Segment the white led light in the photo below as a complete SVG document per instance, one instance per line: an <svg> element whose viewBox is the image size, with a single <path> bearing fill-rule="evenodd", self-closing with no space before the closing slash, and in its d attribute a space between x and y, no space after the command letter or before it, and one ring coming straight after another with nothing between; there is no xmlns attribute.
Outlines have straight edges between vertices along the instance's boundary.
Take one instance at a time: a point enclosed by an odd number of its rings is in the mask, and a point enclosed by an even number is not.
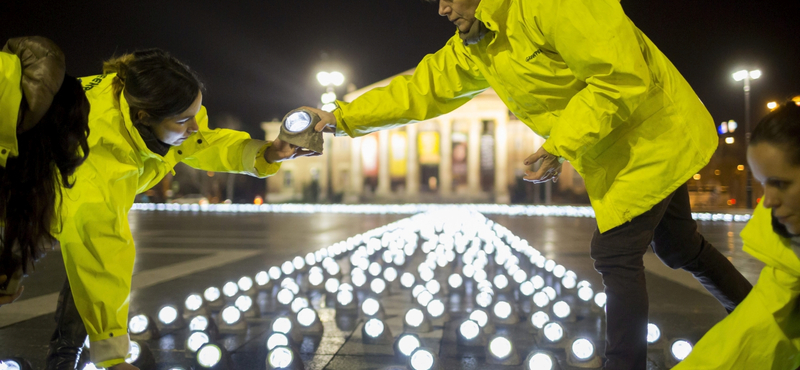
<svg viewBox="0 0 800 370"><path fill-rule="evenodd" d="M92 363L87 363L83 368L83 370L100 370ZM10 365L12 365L16 364L16 368L15 366L10 366L6 369L9 370L20 370L20 368L18 364L12 362ZM184 369L179 369L182 370Z"/></svg>
<svg viewBox="0 0 800 370"><path fill-rule="evenodd" d="M492 295L485 291L481 291L483 292L478 293L476 297L476 303L481 307L485 308L489 307L492 303L493 299Z"/></svg>
<svg viewBox="0 0 800 370"><path fill-rule="evenodd" d="M302 258L304 257L296 256L292 261L293 266L296 270L300 270L304 268L305 266L305 260Z"/></svg>
<svg viewBox="0 0 800 370"><path fill-rule="evenodd" d="M199 309L202 305L203 301L203 299L200 295L196 294L190 294L185 301L185 308L189 311L195 311Z"/></svg>
<svg viewBox="0 0 800 370"><path fill-rule="evenodd" d="M389 282L392 282L396 280L398 275L397 270L393 267L389 266L391 267L388 267L384 270L383 275L384 279Z"/></svg>
<svg viewBox="0 0 800 370"><path fill-rule="evenodd" d="M377 314L380 308L380 304L376 299L372 298L367 298L362 304L362 312L367 316L373 316Z"/></svg>
<svg viewBox="0 0 800 370"><path fill-rule="evenodd" d="M381 320L373 318L369 320L365 323L365 331L369 336L374 338L378 337L383 333L385 329L385 325Z"/></svg>
<svg viewBox="0 0 800 370"><path fill-rule="evenodd" d="M158 317L162 324L168 325L174 322L177 318L178 312L176 308L170 305L162 307L158 314Z"/></svg>
<svg viewBox="0 0 800 370"><path fill-rule="evenodd" d="M281 266L281 272L286 275L290 275L294 273L295 272L295 268L291 261L285 261Z"/></svg>
<svg viewBox="0 0 800 370"><path fill-rule="evenodd" d="M520 284L527 280L527 273L520 269L516 271L512 274L513 281L514 280L517 284ZM512 266L516 267L516 264Z"/></svg>
<svg viewBox="0 0 800 370"><path fill-rule="evenodd" d="M229 282L224 285L222 290L224 295L227 297L231 298L235 296L239 291L238 285L233 282Z"/></svg>
<svg viewBox="0 0 800 370"><path fill-rule="evenodd" d="M420 343L418 339L414 336L410 335L404 335L400 337L398 343L398 347L401 353L406 356L410 356L413 351L419 347L420 347Z"/></svg>
<svg viewBox="0 0 800 370"><path fill-rule="evenodd" d="M589 287L586 286L582 287L578 290L578 296L582 301L587 302L591 300L594 294L593 290Z"/></svg>
<svg viewBox="0 0 800 370"><path fill-rule="evenodd" d="M506 319L510 316L512 309L511 305L507 302L503 301L499 301L494 307L494 313L498 318L502 319Z"/></svg>
<svg viewBox="0 0 800 370"><path fill-rule="evenodd" d="M554 301L557 296L557 294L554 288L550 286L549 286L542 288L542 292L546 293L548 297L552 302L553 299Z"/></svg>
<svg viewBox="0 0 800 370"><path fill-rule="evenodd" d="M531 321L532 325L538 329L542 329L546 323L550 321L549 315L546 313L542 311L538 311L531 315Z"/></svg>
<svg viewBox="0 0 800 370"><path fill-rule="evenodd" d="M535 291L534 284L529 281L524 281L520 286L519 288L522 295L528 297L526 296L531 296Z"/></svg>
<svg viewBox="0 0 800 370"><path fill-rule="evenodd" d="M212 344L205 344L197 353L197 361L199 365L203 367L208 368L212 367L219 363L222 357L222 353L221 349L217 346Z"/></svg>
<svg viewBox="0 0 800 370"><path fill-rule="evenodd" d="M470 314L469 319L470 319L478 323L481 327L485 327L488 322L488 316L485 311L481 310L475 310Z"/></svg>
<svg viewBox="0 0 800 370"><path fill-rule="evenodd" d="M241 278L240 278L238 282L237 283L238 286L240 291L248 291L252 288L253 284L253 280L249 277L245 276Z"/></svg>
<svg viewBox="0 0 800 370"><path fill-rule="evenodd" d="M305 308L310 306L310 304L307 298L303 297L298 297L293 300L291 304L291 308L292 312L296 313Z"/></svg>
<svg viewBox="0 0 800 370"><path fill-rule="evenodd" d="M241 311L237 307L233 306L228 306L222 310L221 315L224 322L230 325L237 323L241 318Z"/></svg>
<svg viewBox="0 0 800 370"><path fill-rule="evenodd" d="M510 355L512 350L512 344L507 338L503 337L495 337L489 344L489 350L491 354L500 359L504 359Z"/></svg>
<svg viewBox="0 0 800 370"><path fill-rule="evenodd" d="M582 360L587 360L591 358L594 354L594 346L589 340L584 338L576 339L572 344L571 349L573 354L577 359Z"/></svg>
<svg viewBox="0 0 800 370"><path fill-rule="evenodd" d="M258 286L263 286L269 283L270 279L269 276L266 271L262 271L258 273L257 273L255 277L256 284L260 285Z"/></svg>
<svg viewBox="0 0 800 370"><path fill-rule="evenodd" d="M329 293L335 293L338 291L339 285L339 280L335 278L329 278L325 283L325 290Z"/></svg>
<svg viewBox="0 0 800 370"><path fill-rule="evenodd" d="M358 287L362 287L367 281L367 276L362 273L360 274L354 274L350 277L354 285Z"/></svg>
<svg viewBox="0 0 800 370"><path fill-rule="evenodd" d="M310 273L308 277L310 285L316 287L323 283L324 279L324 275L321 273Z"/></svg>
<svg viewBox="0 0 800 370"><path fill-rule="evenodd" d="M423 285L415 285L412 289L412 296L415 298L417 298L422 292L426 290Z"/></svg>
<svg viewBox="0 0 800 370"><path fill-rule="evenodd" d="M269 277L273 280L278 280L282 275L281 269L275 265L268 270Z"/></svg>
<svg viewBox="0 0 800 370"><path fill-rule="evenodd" d="M286 317L278 317L272 324L272 328L273 332L278 332L282 333L287 334L291 331L292 327L292 323L290 319Z"/></svg>
<svg viewBox="0 0 800 370"><path fill-rule="evenodd" d="M252 306L253 301L252 301L251 297L250 297L246 295L241 295L243 296L240 296L235 300L234 304L240 311L245 312L249 310Z"/></svg>
<svg viewBox="0 0 800 370"><path fill-rule="evenodd" d="M555 277L560 278L564 277L564 276L566 272L566 268L562 265L558 265L554 267L552 272Z"/></svg>
<svg viewBox="0 0 800 370"><path fill-rule="evenodd" d="M647 342L652 344L659 340L661 336L661 334L660 330L657 325L650 323L649 322L647 329Z"/></svg>
<svg viewBox="0 0 800 370"><path fill-rule="evenodd" d="M449 275L448 282L449 286L454 289L457 289L461 287L463 283L463 279L461 275L456 273Z"/></svg>
<svg viewBox="0 0 800 370"><path fill-rule="evenodd" d="M192 352L196 352L203 345L209 342L209 338L207 334L201 331L191 333L187 341L187 348Z"/></svg>
<svg viewBox="0 0 800 370"><path fill-rule="evenodd" d="M298 285L294 279L294 278L287 277L281 281L280 287L283 289L289 289L292 293L296 295L299 293L300 289L299 285Z"/></svg>
<svg viewBox="0 0 800 370"><path fill-rule="evenodd" d="M282 289L278 292L277 297L277 301L284 305L289 305L292 301L294 299L294 295L290 290L286 289Z"/></svg>
<svg viewBox="0 0 800 370"><path fill-rule="evenodd" d="M544 265L545 270L548 272L552 272L556 266L556 262L553 260L547 260Z"/></svg>
<svg viewBox="0 0 800 370"><path fill-rule="evenodd" d="M208 327L208 319L204 316L196 316L190 321L189 326L190 331L205 331Z"/></svg>
<svg viewBox="0 0 800 370"><path fill-rule="evenodd" d="M425 349L421 349L413 353L410 362L411 368L414 370L430 370L433 366L434 362L434 358L432 353Z"/></svg>
<svg viewBox="0 0 800 370"><path fill-rule="evenodd" d="M426 290L424 290L417 296L417 300L419 304L423 306L427 306L431 301L434 298L432 294Z"/></svg>
<svg viewBox="0 0 800 370"><path fill-rule="evenodd" d="M423 281L429 281L433 279L435 275L433 271L428 268L424 268L426 269L422 269L419 271L420 277Z"/></svg>
<svg viewBox="0 0 800 370"><path fill-rule="evenodd" d="M445 311L445 307L441 300L437 299L433 299L435 300L430 301L426 306L428 312L432 317L437 318L443 315L444 311Z"/></svg>
<svg viewBox="0 0 800 370"><path fill-rule="evenodd" d="M504 275L500 274L500 275L495 276L493 280L494 286L501 290L506 288L507 287L509 282L507 277Z"/></svg>
<svg viewBox="0 0 800 370"><path fill-rule="evenodd" d="M130 363L137 361L141 353L141 349L140 345L136 342L134 341L130 341L129 350L128 356L126 357L125 362Z"/></svg>
<svg viewBox="0 0 800 370"><path fill-rule="evenodd" d="M375 278L370 284L370 288L374 293L378 294L382 294L386 288L386 283L383 279L379 278Z"/></svg>
<svg viewBox="0 0 800 370"><path fill-rule="evenodd" d="M382 271L382 267L379 263L375 262L373 262L369 265L368 269L368 273L374 277L379 276Z"/></svg>
<svg viewBox="0 0 800 370"><path fill-rule="evenodd" d="M411 288L414 284L416 279L415 279L414 275L408 272L406 272L402 274L401 279L400 281L402 286L406 288Z"/></svg>
<svg viewBox="0 0 800 370"><path fill-rule="evenodd" d="M424 318L424 314L421 310L416 308L412 308L406 313L405 318L406 323L410 326L415 327L419 327L423 322Z"/></svg>
<svg viewBox="0 0 800 370"><path fill-rule="evenodd" d="M528 364L528 370L552 370L554 365L553 360L551 357L543 353L537 353L530 357Z"/></svg>
<svg viewBox="0 0 800 370"><path fill-rule="evenodd" d="M672 356L677 360L680 361L684 360L692 351L692 344L685 340L677 340L673 342L670 348Z"/></svg>
<svg viewBox="0 0 800 370"><path fill-rule="evenodd" d="M291 364L293 360L293 356L292 351L285 347L275 347L269 354L269 362L272 368L278 369L287 367Z"/></svg>
<svg viewBox="0 0 800 370"><path fill-rule="evenodd" d="M352 291L346 290L342 290L337 293L337 300L341 305L345 306L351 303L352 302L354 297Z"/></svg>
<svg viewBox="0 0 800 370"><path fill-rule="evenodd" d="M281 346L288 346L289 342L288 337L283 333L273 333L268 337L266 345L269 352L276 347Z"/></svg>
<svg viewBox="0 0 800 370"><path fill-rule="evenodd" d="M130 319L129 324L129 329L132 334L140 334L144 332L147 328L149 324L148 318L145 315L141 314L135 316Z"/></svg>
<svg viewBox="0 0 800 370"><path fill-rule="evenodd" d="M291 132L300 132L307 128L311 124L312 120L310 115L306 112L301 111L297 111L289 115L286 119L284 123L284 127Z"/></svg>
<svg viewBox="0 0 800 370"><path fill-rule="evenodd" d="M316 312L312 309L307 307L300 310L297 314L297 320L299 324L305 327L311 326L316 320L317 316Z"/></svg>
<svg viewBox="0 0 800 370"><path fill-rule="evenodd" d="M556 342L560 341L563 337L564 332L562 326L555 322L550 322L545 325L543 331L546 338L551 342Z"/></svg>
<svg viewBox="0 0 800 370"><path fill-rule="evenodd" d="M479 324L473 320L469 319L461 324L459 328L459 332L465 339L470 340L474 339L479 333L481 328Z"/></svg>
<svg viewBox="0 0 800 370"><path fill-rule="evenodd" d="M204 296L205 300L209 302L213 302L220 298L220 291L218 288L214 287L208 287L204 292Z"/></svg>
<svg viewBox="0 0 800 370"><path fill-rule="evenodd" d="M435 295L439 293L441 289L441 285L438 281L434 280L430 280L425 284L426 290Z"/></svg>
<svg viewBox="0 0 800 370"><path fill-rule="evenodd" d="M539 307L540 308L542 308L546 306L550 303L550 300L547 294L541 291L534 294L532 299L535 305Z"/></svg>
<svg viewBox="0 0 800 370"><path fill-rule="evenodd" d="M607 299L606 293L602 292L600 292L595 295L594 300L595 304L599 307L605 307Z"/></svg>
<svg viewBox="0 0 800 370"><path fill-rule="evenodd" d="M545 286L545 282L543 278L541 276L537 275L531 279L531 281L533 284L535 289L538 290L544 287Z"/></svg>
<svg viewBox="0 0 800 370"><path fill-rule="evenodd" d="M577 283L575 279L575 278L570 275L567 275L562 278L562 286L567 289L573 289L575 288Z"/></svg>
<svg viewBox="0 0 800 370"><path fill-rule="evenodd" d="M569 316L571 312L570 306L565 302L563 301L557 301L553 306L553 311L555 315L559 318L563 319Z"/></svg>

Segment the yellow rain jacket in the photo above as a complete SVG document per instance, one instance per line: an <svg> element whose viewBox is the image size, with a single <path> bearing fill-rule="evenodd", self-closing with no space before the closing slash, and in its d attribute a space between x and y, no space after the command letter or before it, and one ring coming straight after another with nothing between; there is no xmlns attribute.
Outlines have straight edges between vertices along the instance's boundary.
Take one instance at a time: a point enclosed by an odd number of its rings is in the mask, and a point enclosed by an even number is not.
<svg viewBox="0 0 800 370"><path fill-rule="evenodd" d="M91 342L91 360L99 367L108 367L122 362L128 353L129 343L127 328L129 301L135 254L135 248L127 217L135 196L156 185L179 161L205 171L241 173L264 177L277 173L280 165L267 163L262 155L271 143L253 139L246 133L223 129L209 130L206 109L202 108L196 117L200 129L182 144L171 148L164 158L150 151L130 119L128 105L122 93L117 100L113 93L112 82L115 74L84 77L82 83L91 106L89 121L91 131L89 136L90 154L74 175L75 185L70 189L64 189L61 219L63 227L57 238L60 242L67 273L76 305L81 315Z"/></svg>
<svg viewBox="0 0 800 370"><path fill-rule="evenodd" d="M0 51L0 166L5 167L9 157L16 157L18 154L18 144L16 135L18 120L23 94L21 87L22 69L20 60L16 55Z"/></svg>
<svg viewBox="0 0 800 370"><path fill-rule="evenodd" d="M766 264L752 290L730 315L713 327L697 344L690 355L673 369L678 370L737 369L756 369L793 370L800 367L800 314L798 307L800 292L800 260L791 247L790 240L781 237L773 231L771 211L759 204L752 218L741 233L744 244L744 250Z"/></svg>
<svg viewBox="0 0 800 370"><path fill-rule="evenodd" d="M465 46L457 33L439 52L424 57L412 76L398 76L387 87L371 90L350 103L337 102L337 135L359 136L375 131L429 119L452 111L489 87L493 88L513 113L536 133L547 139L543 147L550 153L568 159L585 180L588 194L596 214L599 230L603 232L620 225L647 211L675 190L706 165L718 145L712 118L693 90L672 64L624 13L618 0L481 0L475 15L489 31L480 43Z"/></svg>

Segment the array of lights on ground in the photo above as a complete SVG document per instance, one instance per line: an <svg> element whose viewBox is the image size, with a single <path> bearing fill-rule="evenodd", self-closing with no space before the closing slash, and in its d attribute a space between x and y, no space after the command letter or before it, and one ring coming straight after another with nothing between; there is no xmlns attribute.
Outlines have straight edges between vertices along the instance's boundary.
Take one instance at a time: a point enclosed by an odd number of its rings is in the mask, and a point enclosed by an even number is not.
<svg viewBox="0 0 800 370"><path fill-rule="evenodd" d="M185 331L187 339L184 346L186 364L169 369L233 369L233 364L222 341L225 336L243 333L259 317L270 316L266 339L266 369L304 369L298 345L306 336L320 337L324 329L317 310L321 307L335 308L336 316L348 316L361 323L361 338L364 343L392 345L397 361L414 370L438 369L441 358L437 350L424 346L420 335L446 326L455 331L458 347L482 354L481 360L494 365L516 365L532 370L583 368L602 368L595 342L600 344L606 296L567 268L548 258L504 227L474 211L482 206L446 207L407 205L389 207L390 213L400 213L422 208L433 209L350 238L334 245L218 286L202 287L179 304L169 304L152 313L133 313L128 326L132 344L128 361L143 370L155 369L155 359L147 344L164 332ZM663 351L665 365L670 367L687 356L693 346L688 340L663 338L657 325L649 324L648 340L652 349ZM409 308L404 313L402 331L393 335L385 321L388 317L382 303L389 295L405 297ZM238 212L317 212L320 206L336 213L336 206L288 205L255 207L239 205ZM589 217L589 212L583 207L536 207L518 208L492 205L493 209L533 210L537 212ZM269 313L254 300L260 290L269 292L275 310ZM24 370L23 361L0 361L0 370ZM514 337L515 332L534 338L533 345L521 345ZM180 210L173 205L154 205L155 209ZM357 206L362 210L378 210L377 206ZM83 370L96 369L89 363L81 366ZM587 322L595 328L586 331ZM206 206L208 211L222 209ZM457 325L445 325L453 320Z"/></svg>

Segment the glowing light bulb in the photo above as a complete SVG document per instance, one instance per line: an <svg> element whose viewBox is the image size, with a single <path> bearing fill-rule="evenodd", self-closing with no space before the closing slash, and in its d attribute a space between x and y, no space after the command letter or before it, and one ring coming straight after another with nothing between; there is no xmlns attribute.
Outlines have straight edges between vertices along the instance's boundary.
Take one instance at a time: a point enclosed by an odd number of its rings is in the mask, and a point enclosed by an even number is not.
<svg viewBox="0 0 800 370"><path fill-rule="evenodd" d="M594 345L588 340L584 338L576 339L572 344L571 349L573 354L577 359L582 360L586 360L592 357L594 353Z"/></svg>
<svg viewBox="0 0 800 370"><path fill-rule="evenodd" d="M307 307L300 310L297 314L297 320L299 324L305 327L309 327L315 322L317 318L317 313L312 309Z"/></svg>
<svg viewBox="0 0 800 370"><path fill-rule="evenodd" d="M411 288L414 284L416 279L415 279L414 275L408 272L406 272L401 275L401 279L400 281L402 286L406 288Z"/></svg>
<svg viewBox="0 0 800 370"><path fill-rule="evenodd" d="M270 364L272 368L278 369L287 367L291 364L293 360L293 356L292 351L285 347L276 347L268 354Z"/></svg>
<svg viewBox="0 0 800 370"><path fill-rule="evenodd" d="M485 311L481 310L475 310L470 314L469 319L470 319L477 322L481 327L485 327L488 322L488 316Z"/></svg>
<svg viewBox="0 0 800 370"><path fill-rule="evenodd" d="M427 310L430 315L435 318L438 318L442 316L445 310L445 307L441 300L437 299L433 299L435 300L430 301L428 305L426 305Z"/></svg>
<svg viewBox="0 0 800 370"><path fill-rule="evenodd" d="M557 301L553 306L553 311L555 315L559 318L563 319L569 316L571 312L570 306L565 302L563 301Z"/></svg>
<svg viewBox="0 0 800 370"><path fill-rule="evenodd" d="M508 285L508 278L504 275L500 274L502 275L497 275L493 280L494 286L501 290L506 288Z"/></svg>
<svg viewBox="0 0 800 370"><path fill-rule="evenodd" d="M219 363L222 357L221 349L217 346L212 344L207 344L202 346L197 353L197 360L201 367L209 368L212 367Z"/></svg>
<svg viewBox="0 0 800 370"><path fill-rule="evenodd" d="M410 363L413 370L428 370L432 368L434 363L434 359L433 354L426 350L421 349L415 352L414 352L411 358Z"/></svg>
<svg viewBox="0 0 800 370"><path fill-rule="evenodd" d="M545 325L543 330L545 337L551 342L556 342L560 341L563 337L564 332L562 326L555 322L550 322Z"/></svg>
<svg viewBox="0 0 800 370"><path fill-rule="evenodd" d="M240 278L237 284L240 291L248 291L252 288L253 284L253 280L249 277L245 276L241 278Z"/></svg>
<svg viewBox="0 0 800 370"><path fill-rule="evenodd" d="M293 300L291 304L291 308L292 312L296 313L305 308L310 306L310 304L307 298L303 297L298 297Z"/></svg>
<svg viewBox="0 0 800 370"><path fill-rule="evenodd" d="M172 306L165 306L159 311L158 316L159 320L164 324L168 325L172 323L177 319L178 313L177 309Z"/></svg>
<svg viewBox="0 0 800 370"><path fill-rule="evenodd" d="M550 321L550 318L548 314L542 311L538 311L531 315L531 321L532 325L538 329L542 329L546 323Z"/></svg>
<svg viewBox="0 0 800 370"><path fill-rule="evenodd" d="M530 357L528 364L528 370L552 370L554 365L553 361L551 357L543 353L537 353Z"/></svg>
<svg viewBox="0 0 800 370"><path fill-rule="evenodd" d="M189 326L190 331L205 331L208 327L208 319L204 316L196 316L190 321Z"/></svg>
<svg viewBox="0 0 800 370"><path fill-rule="evenodd" d="M601 308L605 307L607 299L607 297L605 293L604 292L600 292L595 295L594 301L597 306Z"/></svg>
<svg viewBox="0 0 800 370"><path fill-rule="evenodd" d="M221 315L224 322L230 325L234 324L241 319L241 311L237 307L233 306L228 306L222 310Z"/></svg>
<svg viewBox="0 0 800 370"><path fill-rule="evenodd" d="M227 297L231 298L235 296L239 291L238 285L236 283L232 282L227 282L223 287L223 294Z"/></svg>
<svg viewBox="0 0 800 370"><path fill-rule="evenodd" d="M451 274L448 279L448 283L451 288L456 289L460 288L461 287L463 283L463 279L461 275L459 274Z"/></svg>
<svg viewBox="0 0 800 370"><path fill-rule="evenodd" d="M325 290L329 293L335 293L338 291L339 287L339 280L335 278L330 278L326 281L325 286Z"/></svg>
<svg viewBox="0 0 800 370"><path fill-rule="evenodd" d="M582 301L587 302L591 300L594 294L593 290L589 287L583 286L585 287L581 287L578 291L578 296Z"/></svg>
<svg viewBox="0 0 800 370"><path fill-rule="evenodd" d="M185 302L185 308L189 311L195 311L199 309L202 305L203 301L203 299L200 295L196 294L192 294L187 297L187 298Z"/></svg>
<svg viewBox="0 0 800 370"><path fill-rule="evenodd" d="M191 333L187 341L187 348L192 352L196 352L203 345L209 342L209 338L207 334L201 331Z"/></svg>
<svg viewBox="0 0 800 370"><path fill-rule="evenodd" d="M410 335L403 335L398 342L398 347L401 353L405 356L410 356L413 351L419 347L420 347L420 343L418 339L414 336Z"/></svg>
<svg viewBox="0 0 800 370"><path fill-rule="evenodd" d="M692 351L692 344L685 340L676 340L671 346L670 348L672 356L677 360L680 361L684 360Z"/></svg>
<svg viewBox="0 0 800 370"><path fill-rule="evenodd" d="M657 325L650 323L648 324L647 337L647 342L652 344L659 340L661 336L661 334L660 330Z"/></svg>
<svg viewBox="0 0 800 370"><path fill-rule="evenodd" d="M256 284L260 285L258 286L263 286L268 284L270 280L268 273L266 271L262 271L258 273L257 273L255 277Z"/></svg>
<svg viewBox="0 0 800 370"><path fill-rule="evenodd" d="M140 334L144 332L147 328L149 326L149 322L148 318L144 315L140 314L135 316L130 319L129 324L129 329L132 334Z"/></svg>
<svg viewBox="0 0 800 370"><path fill-rule="evenodd" d="M378 337L384 332L385 328L385 324L380 320L374 318L369 320L365 324L365 330L368 335L374 338Z"/></svg>
<svg viewBox="0 0 800 370"><path fill-rule="evenodd" d="M379 278L375 278L370 284L370 288L373 292L377 294L381 294L385 291L386 287L386 283L383 279Z"/></svg>
<svg viewBox="0 0 800 370"><path fill-rule="evenodd" d="M286 317L278 317L272 324L272 328L273 332L278 332L282 333L287 334L291 331L292 327L292 323L290 319Z"/></svg>
<svg viewBox="0 0 800 370"><path fill-rule="evenodd" d="M494 312L497 317L501 319L506 319L510 316L512 309L511 305L507 302L503 301L499 301L494 307Z"/></svg>
<svg viewBox="0 0 800 370"><path fill-rule="evenodd" d="M412 308L406 313L405 318L406 323L410 326L415 327L419 327L423 322L424 318L424 314L421 310L416 308Z"/></svg>
<svg viewBox="0 0 800 370"><path fill-rule="evenodd" d="M278 302L284 305L290 305L294 298L294 295L290 290L286 289L282 289L277 293L277 298Z"/></svg>
<svg viewBox="0 0 800 370"><path fill-rule="evenodd" d="M498 358L502 359L507 357L511 354L512 348L512 344L507 338L503 337L495 337L489 344L489 350L491 354Z"/></svg>
<svg viewBox="0 0 800 370"><path fill-rule="evenodd" d="M220 298L220 291L218 288L214 287L208 287L204 292L204 296L205 300L209 302L213 302Z"/></svg>
<svg viewBox="0 0 800 370"><path fill-rule="evenodd" d="M269 336L266 343L268 351L270 351L276 347L281 346L288 346L289 342L288 337L283 333L274 333Z"/></svg>
<svg viewBox="0 0 800 370"><path fill-rule="evenodd" d="M465 339L470 340L474 339L479 334L480 330L480 325L476 322L474 320L468 319L461 324L459 328L460 333Z"/></svg>

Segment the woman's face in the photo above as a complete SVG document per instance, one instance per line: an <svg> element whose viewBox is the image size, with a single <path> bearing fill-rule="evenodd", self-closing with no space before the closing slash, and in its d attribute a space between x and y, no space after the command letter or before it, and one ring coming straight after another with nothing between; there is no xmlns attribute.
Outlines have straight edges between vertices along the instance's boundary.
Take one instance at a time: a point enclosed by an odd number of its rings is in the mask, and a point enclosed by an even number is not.
<svg viewBox="0 0 800 370"><path fill-rule="evenodd" d="M181 144L192 134L198 131L199 128L195 118L202 106L202 93L198 92L198 95L190 107L183 112L175 116L154 124L151 127L157 138L164 143L172 146L176 146Z"/></svg>
<svg viewBox="0 0 800 370"><path fill-rule="evenodd" d="M792 164L784 151L778 146L763 142L750 147L747 152L748 162L752 170L755 179L761 183L765 192L762 202L765 207L771 209L774 220L786 227L789 233L800 236L800 167Z"/></svg>

